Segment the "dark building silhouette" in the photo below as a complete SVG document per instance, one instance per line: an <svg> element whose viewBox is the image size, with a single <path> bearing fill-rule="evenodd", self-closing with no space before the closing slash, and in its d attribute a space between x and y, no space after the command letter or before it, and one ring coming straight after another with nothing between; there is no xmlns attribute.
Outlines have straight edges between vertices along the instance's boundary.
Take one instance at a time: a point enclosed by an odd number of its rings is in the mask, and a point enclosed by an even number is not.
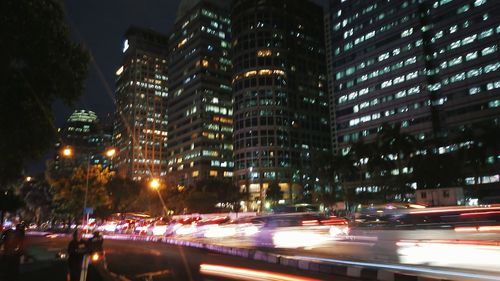
<svg viewBox="0 0 500 281"><path fill-rule="evenodd" d="M261 0L235 0L232 6L232 44L234 115L234 138L235 180L241 188L249 191L255 207L264 200L265 190L271 182L277 182L285 193L284 197L288 202L310 196L315 186L315 178L310 175L311 161L319 153L330 150L330 133L324 41L323 9L310 1L300 0Z"/></svg>

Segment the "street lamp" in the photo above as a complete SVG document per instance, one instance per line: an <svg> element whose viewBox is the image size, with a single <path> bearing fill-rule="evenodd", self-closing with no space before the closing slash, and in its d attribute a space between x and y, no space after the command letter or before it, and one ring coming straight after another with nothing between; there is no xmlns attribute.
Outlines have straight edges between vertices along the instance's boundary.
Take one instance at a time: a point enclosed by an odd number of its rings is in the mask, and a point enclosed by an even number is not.
<svg viewBox="0 0 500 281"><path fill-rule="evenodd" d="M152 179L149 184L150 187L154 190L158 190L160 186L160 183L158 179Z"/></svg>
<svg viewBox="0 0 500 281"><path fill-rule="evenodd" d="M73 153L73 149L70 147L65 147L62 151L62 155L65 157L72 157Z"/></svg>
<svg viewBox="0 0 500 281"><path fill-rule="evenodd" d="M105 154L107 157L111 158L116 154L116 150L115 148L111 148L107 150Z"/></svg>
<svg viewBox="0 0 500 281"><path fill-rule="evenodd" d="M161 185L160 180L156 179L157 178L152 178L149 183L149 186L151 189L156 191L158 196L160 200L165 213L166 216L168 214L168 210L161 194L159 190Z"/></svg>
<svg viewBox="0 0 500 281"><path fill-rule="evenodd" d="M88 214L86 214L88 193L89 185L89 181L91 161L91 157L92 153L90 151L87 155L87 163L86 182L83 211L82 222L82 229L89 219L87 218ZM62 151L62 155L67 158L71 158L73 156L74 152L72 147L68 146L66 146ZM114 148L110 148L104 152L104 155L112 159L112 158L116 153L116 149Z"/></svg>

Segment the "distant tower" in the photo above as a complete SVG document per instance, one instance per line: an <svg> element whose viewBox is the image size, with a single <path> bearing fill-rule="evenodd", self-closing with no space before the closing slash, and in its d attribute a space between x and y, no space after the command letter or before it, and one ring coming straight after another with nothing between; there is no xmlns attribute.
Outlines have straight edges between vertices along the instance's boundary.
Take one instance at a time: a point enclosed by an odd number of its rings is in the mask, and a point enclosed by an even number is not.
<svg viewBox="0 0 500 281"><path fill-rule="evenodd" d="M316 182L309 172L315 155L330 150L330 134L324 41L323 9L319 6L307 0L235 0L232 6L232 50L235 129L234 135L235 153L235 179L240 187L249 191L256 202L264 200L265 190L271 182L277 182L285 193L285 198L288 202L310 198Z"/></svg>
<svg viewBox="0 0 500 281"><path fill-rule="evenodd" d="M233 153L233 114L231 90L230 33L230 25L229 14L224 1L184 1L180 4L176 23L169 41L169 82L170 88L168 100L168 130L169 134L168 145L169 150L168 161L168 180L175 184L192 185L198 181L206 179L225 179L232 180L234 163L232 159Z"/></svg>
<svg viewBox="0 0 500 281"><path fill-rule="evenodd" d="M110 160L101 155L111 144L111 136L102 126L95 112L87 110L75 110L67 120L65 125L59 131L60 141L56 143L56 153L54 161L53 170L55 176L65 173L70 173L76 168L87 163L89 156L91 165L101 165L104 167L110 167ZM69 145L74 153L71 158L65 158L60 155L60 150Z"/></svg>
<svg viewBox="0 0 500 281"><path fill-rule="evenodd" d="M117 155L114 160L118 175L136 180L147 180L153 178L163 178L166 174L166 159L167 123L166 100L168 94L167 81L167 37L154 31L136 27L132 27L127 30L123 47L123 62L116 72L117 79L116 86L116 108L113 138L113 143L117 150Z"/></svg>

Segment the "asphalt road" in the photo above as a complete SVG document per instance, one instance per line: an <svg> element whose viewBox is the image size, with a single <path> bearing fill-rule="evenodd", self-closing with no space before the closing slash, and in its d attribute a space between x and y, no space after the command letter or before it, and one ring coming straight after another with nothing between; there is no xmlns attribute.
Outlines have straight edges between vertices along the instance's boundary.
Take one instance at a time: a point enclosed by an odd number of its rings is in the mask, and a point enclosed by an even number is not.
<svg viewBox="0 0 500 281"><path fill-rule="evenodd" d="M211 280L285 280L290 277L296 278L287 280L354 280L344 277L315 274L277 265L260 262L237 257L218 254L202 250L151 242L108 240L104 244L109 270L130 280L180 280L184 281ZM28 276L36 275L38 280L63 280L64 263L54 261L55 254L62 249L66 248L69 238L28 237L26 242L28 255L32 256L34 260L23 265L22 269L24 278L21 280L30 280Z"/></svg>
<svg viewBox="0 0 500 281"><path fill-rule="evenodd" d="M488 272L500 275L500 267L496 261L500 256L500 233L458 233L452 230L352 230L352 235L348 239L327 241L311 247L284 248L266 247L261 247L258 236L251 238L232 237L216 238L192 238L187 236L182 239L193 240L204 243L215 244L232 247L256 248L274 253L293 256L308 256L352 261L371 262L425 266L432 266L436 268L458 269L462 271L479 272ZM417 247L401 246L401 242L421 243ZM294 240L300 245L300 232ZM496 245L481 246L481 243L492 243ZM471 241L471 245L465 244Z"/></svg>

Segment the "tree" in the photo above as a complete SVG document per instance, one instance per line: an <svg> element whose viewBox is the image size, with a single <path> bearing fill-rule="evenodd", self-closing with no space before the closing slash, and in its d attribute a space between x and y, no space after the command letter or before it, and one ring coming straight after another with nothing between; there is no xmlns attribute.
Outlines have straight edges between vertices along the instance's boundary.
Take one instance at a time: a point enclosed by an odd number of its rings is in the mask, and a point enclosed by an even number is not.
<svg viewBox="0 0 500 281"><path fill-rule="evenodd" d="M23 199L25 204L25 212L30 216L32 220L38 224L43 220L48 218L52 210L53 206L53 196L51 188L47 181L43 180L36 180L32 181L26 182L20 187L20 195Z"/></svg>
<svg viewBox="0 0 500 281"><path fill-rule="evenodd" d="M54 187L54 201L58 204L60 212L65 213L74 218L78 218L82 215L84 204L84 199L86 191L87 179L87 168L85 167L81 166L74 170L74 171L70 177L63 177L55 179L49 179L50 184ZM111 199L106 187L114 172L112 172L107 168L104 169L99 165L90 166L88 177L89 183L87 197L87 206L96 209L104 207L108 208L111 204Z"/></svg>
<svg viewBox="0 0 500 281"><path fill-rule="evenodd" d="M281 189L281 188L277 182L273 181L274 182L271 182L266 190L266 199L268 199L271 203L272 206L277 205L279 200L283 199L284 192Z"/></svg>
<svg viewBox="0 0 500 281"><path fill-rule="evenodd" d="M6 212L13 212L17 210L23 206L23 202L21 197L15 194L13 190L11 189L6 189L8 190L1 191L0 194L0 230L3 223Z"/></svg>
<svg viewBox="0 0 500 281"><path fill-rule="evenodd" d="M447 155L436 153L427 153L424 155L422 154L414 156L412 160L413 174L413 180L416 182L419 189L430 189L454 186L458 185L458 180L460 177L461 165L457 155L451 154L452 155Z"/></svg>
<svg viewBox="0 0 500 281"><path fill-rule="evenodd" d="M471 172L474 177L474 181L479 184L481 183L481 175L488 173L494 173L494 170L488 171L488 169L495 168L494 164L497 162L497 157L495 156L499 154L500 142L500 128L495 122L486 122L481 124L477 124L474 128L466 128L457 135L456 142L461 144L459 151L460 162L463 163L462 167L465 172L469 171L469 175L464 174L463 176L470 176Z"/></svg>
<svg viewBox="0 0 500 281"><path fill-rule="evenodd" d="M416 140L412 135L401 132L401 123L392 125L384 124L377 135L376 141L372 144L371 151L367 165L367 168L374 182L381 187L386 201L398 197L402 199L407 194L411 192L410 188L408 187L409 177L407 172L403 168L409 168L410 160L416 149ZM394 170L397 171L395 175L391 172Z"/></svg>
<svg viewBox="0 0 500 281"><path fill-rule="evenodd" d="M27 161L40 158L53 145L57 131L54 125L54 116L52 110L52 104L59 99L70 106L81 96L88 69L89 55L82 46L71 41L69 30L66 24L62 1L56 0L2 0L0 4L0 38L2 38L2 52L0 52L0 83L2 87L2 101L0 105L0 119L5 121L0 122L0 135L5 136L0 143L0 154L2 158L0 162L0 188L4 186L9 182L19 178L23 167Z"/></svg>
<svg viewBox="0 0 500 281"><path fill-rule="evenodd" d="M138 198L141 191L141 184L137 182L130 179L119 177L113 177L108 183L106 187L110 198L111 202L110 212L115 213L120 212L124 212L133 211L132 207L134 202L136 202Z"/></svg>
<svg viewBox="0 0 500 281"><path fill-rule="evenodd" d="M198 181L195 186L189 186L182 191L184 202L187 209L191 212L197 212L202 213L220 211L236 211L236 209L239 205L239 201L243 198L243 194L240 193L239 188L230 181L226 180L212 179ZM219 207L215 206L219 204Z"/></svg>

